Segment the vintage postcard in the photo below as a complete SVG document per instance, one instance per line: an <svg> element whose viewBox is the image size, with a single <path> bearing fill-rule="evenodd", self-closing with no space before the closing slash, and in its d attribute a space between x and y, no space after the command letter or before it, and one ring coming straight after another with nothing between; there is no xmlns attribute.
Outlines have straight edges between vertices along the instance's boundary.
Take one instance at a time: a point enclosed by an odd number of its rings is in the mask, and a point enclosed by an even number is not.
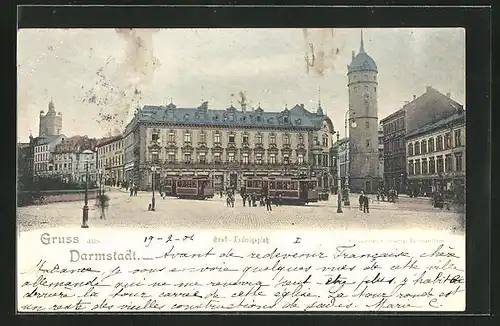
<svg viewBox="0 0 500 326"><path fill-rule="evenodd" d="M466 110L465 105L465 30L461 28L271 29L206 29L22 29L18 30L17 165L17 309L19 313L72 312L86 313L119 312L301 312L465 311Z"/></svg>

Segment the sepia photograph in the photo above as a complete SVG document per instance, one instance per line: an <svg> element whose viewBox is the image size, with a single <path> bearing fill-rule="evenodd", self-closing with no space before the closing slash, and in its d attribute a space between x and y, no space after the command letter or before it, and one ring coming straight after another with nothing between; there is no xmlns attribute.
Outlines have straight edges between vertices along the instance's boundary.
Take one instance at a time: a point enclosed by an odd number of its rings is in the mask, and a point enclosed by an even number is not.
<svg viewBox="0 0 500 326"><path fill-rule="evenodd" d="M465 28L399 28L67 29L19 29L17 37L17 162L18 310L23 311L106 311L353 310L357 311L430 310L464 311L465 302L466 145ZM73 277L81 283L61 287ZM299 243L304 244L299 254L291 251ZM161 267L159 259L170 259ZM158 252L146 254L153 246Z"/></svg>

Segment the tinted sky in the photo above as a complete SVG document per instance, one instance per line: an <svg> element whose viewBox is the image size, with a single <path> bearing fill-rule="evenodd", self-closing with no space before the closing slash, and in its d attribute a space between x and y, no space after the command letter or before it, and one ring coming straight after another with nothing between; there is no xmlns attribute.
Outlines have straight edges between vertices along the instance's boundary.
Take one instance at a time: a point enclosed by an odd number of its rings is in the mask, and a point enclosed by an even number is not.
<svg viewBox="0 0 500 326"><path fill-rule="evenodd" d="M172 100L178 107L196 107L204 100L209 101L209 108L227 108L232 102L238 108L239 92L244 92L249 108L260 105L264 110L277 111L302 103L309 109L316 110L320 88L322 107L333 120L335 129L343 130L345 112L348 107L347 68L353 51L359 52L360 29L209 29L171 30L60 29L56 30L20 30L18 36L18 139L26 142L30 131L38 136L38 118L40 110L46 110L51 97L57 110L63 114L63 132L66 136L87 134L91 137L100 137L123 130L138 105L164 105ZM465 33L463 29L363 29L365 50L377 63L379 72L378 101L379 120L400 108L404 102L422 94L428 84L443 93L450 92L453 99L465 105ZM316 57L313 65L312 52Z"/></svg>

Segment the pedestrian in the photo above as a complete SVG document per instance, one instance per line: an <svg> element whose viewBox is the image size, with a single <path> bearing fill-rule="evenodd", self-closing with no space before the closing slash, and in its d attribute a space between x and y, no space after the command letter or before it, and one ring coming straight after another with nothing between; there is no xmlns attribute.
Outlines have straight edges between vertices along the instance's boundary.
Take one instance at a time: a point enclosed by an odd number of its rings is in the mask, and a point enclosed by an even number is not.
<svg viewBox="0 0 500 326"><path fill-rule="evenodd" d="M279 199L279 206L282 206L283 204L282 193L280 193L278 199L279 197L278 201Z"/></svg>
<svg viewBox="0 0 500 326"><path fill-rule="evenodd" d="M244 194L242 195L243 203L243 207L246 207L246 195Z"/></svg>
<svg viewBox="0 0 500 326"><path fill-rule="evenodd" d="M130 197L132 197L134 193L134 188L132 185L130 188Z"/></svg>
<svg viewBox="0 0 500 326"><path fill-rule="evenodd" d="M137 196L138 190L138 186L136 186L138 185L134 186L134 196Z"/></svg>
<svg viewBox="0 0 500 326"><path fill-rule="evenodd" d="M266 207L267 211L272 211L271 199L270 198L266 196L265 199Z"/></svg>
<svg viewBox="0 0 500 326"><path fill-rule="evenodd" d="M98 200L98 205L100 209L100 219L106 219L106 212L108 208L109 204L109 197L105 194L100 194Z"/></svg>
<svg viewBox="0 0 500 326"><path fill-rule="evenodd" d="M359 197L359 210L361 211L363 210L364 200L364 193L362 190L361 193Z"/></svg>
<svg viewBox="0 0 500 326"><path fill-rule="evenodd" d="M365 213L369 213L369 197L365 195L364 197L363 195L363 212Z"/></svg>

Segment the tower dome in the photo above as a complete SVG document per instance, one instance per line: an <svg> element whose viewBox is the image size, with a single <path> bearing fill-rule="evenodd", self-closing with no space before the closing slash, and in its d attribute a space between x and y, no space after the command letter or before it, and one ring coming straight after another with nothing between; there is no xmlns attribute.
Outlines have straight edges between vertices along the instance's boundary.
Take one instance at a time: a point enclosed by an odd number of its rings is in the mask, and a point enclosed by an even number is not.
<svg viewBox="0 0 500 326"><path fill-rule="evenodd" d="M377 66L374 60L366 53L364 49L363 37L363 33L361 30L361 41L359 53L355 57L354 55L351 62L348 66L348 73L359 71L371 71L378 72Z"/></svg>

